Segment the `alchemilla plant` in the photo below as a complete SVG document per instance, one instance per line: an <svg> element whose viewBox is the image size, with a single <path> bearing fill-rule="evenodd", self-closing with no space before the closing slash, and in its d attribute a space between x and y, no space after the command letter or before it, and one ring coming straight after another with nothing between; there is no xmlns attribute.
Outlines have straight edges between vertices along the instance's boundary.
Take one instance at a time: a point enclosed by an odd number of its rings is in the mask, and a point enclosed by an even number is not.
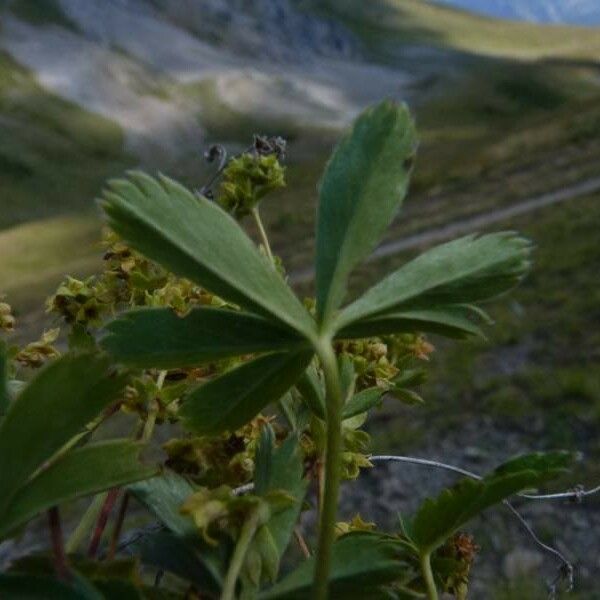
<svg viewBox="0 0 600 600"><path fill-rule="evenodd" d="M476 514L526 489L534 488L567 469L571 457L563 453L535 454L513 459L481 479L467 479L427 501L394 532L382 532L358 515L348 522L338 522L339 482L359 477L361 470L371 468L368 434L362 429L370 411L390 397L416 404L423 402L416 389L425 376L424 362L434 349L426 334L458 338L481 335L486 316L479 304L510 290L525 276L530 264L531 243L512 232L469 236L432 248L391 274L349 304L345 304L349 275L375 248L405 197L416 149L415 127L406 108L387 101L364 112L334 151L321 181L316 234L316 299L299 300L287 282L284 266L272 253L259 213L260 201L285 184L282 140L257 137L251 150L221 164L216 189L194 193L169 178L136 172L108 184L100 203L108 218L103 272L84 281L67 278L46 306L68 332L68 351L61 354L55 346L59 330L46 331L40 340L23 347L0 345L0 539L18 538L32 519L48 518L49 553L15 558L0 576L1 598L212 598L216 599L435 598L443 591L465 599L476 543L462 529ZM0 328L10 332L15 323L8 303L0 302ZM242 229L242 219L254 219L262 241L258 247ZM300 521L303 511L317 512L318 531L309 531ZM111 437L128 427L133 431L122 440ZM66 514L74 525L63 531ZM222 149L211 153L224 160Z"/></svg>

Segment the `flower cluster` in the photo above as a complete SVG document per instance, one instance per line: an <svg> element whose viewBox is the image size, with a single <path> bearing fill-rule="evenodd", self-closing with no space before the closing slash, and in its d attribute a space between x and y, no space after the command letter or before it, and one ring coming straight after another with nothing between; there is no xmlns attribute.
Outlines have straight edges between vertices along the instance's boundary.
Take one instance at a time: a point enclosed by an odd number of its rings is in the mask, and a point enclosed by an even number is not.
<svg viewBox="0 0 600 600"><path fill-rule="evenodd" d="M15 319L12 313L12 309L10 305L4 302L0 302L0 331L13 332L15 324ZM0 300L3 298L0 296Z"/></svg>
<svg viewBox="0 0 600 600"><path fill-rule="evenodd" d="M218 201L225 210L239 219L252 213L263 198L271 192L285 187L285 169L280 163L276 154L263 155L252 153L245 153L229 162L223 173L223 179L220 186Z"/></svg>
<svg viewBox="0 0 600 600"><path fill-rule="evenodd" d="M210 487L221 483L236 487L251 481L254 473L254 459L259 440L262 427L273 420L259 416L237 431L229 432L216 436L196 436L172 439L164 444L163 448L167 455L166 465L200 484Z"/></svg>

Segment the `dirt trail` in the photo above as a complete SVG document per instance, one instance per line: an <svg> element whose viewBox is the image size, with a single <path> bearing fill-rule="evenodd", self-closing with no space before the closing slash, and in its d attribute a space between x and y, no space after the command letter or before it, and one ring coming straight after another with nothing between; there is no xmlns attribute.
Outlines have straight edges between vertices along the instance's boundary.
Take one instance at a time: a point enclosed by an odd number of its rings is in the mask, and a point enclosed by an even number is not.
<svg viewBox="0 0 600 600"><path fill-rule="evenodd" d="M441 227L411 235L399 240L389 242L378 247L366 262L371 263L379 259L395 255L406 250L425 246L444 241L451 238L480 230L490 225L510 219L536 210L545 207L581 197L600 190L600 176L572 185L564 187L559 190L542 194L506 207L500 208L483 214L479 214L459 221L449 223ZM314 276L314 269L308 268L291 273L290 280L292 284L299 284L309 282Z"/></svg>

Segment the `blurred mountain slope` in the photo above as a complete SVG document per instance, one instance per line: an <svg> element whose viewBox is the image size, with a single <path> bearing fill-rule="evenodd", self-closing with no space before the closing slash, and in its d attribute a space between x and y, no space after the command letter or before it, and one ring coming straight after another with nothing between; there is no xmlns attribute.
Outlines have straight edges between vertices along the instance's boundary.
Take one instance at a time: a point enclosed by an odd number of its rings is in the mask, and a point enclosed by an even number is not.
<svg viewBox="0 0 600 600"><path fill-rule="evenodd" d="M367 3L360 0L311 0L311 5L325 15L339 19L369 41L371 47L382 49L391 42L457 50L481 55L532 60L546 58L598 61L600 57L600 37L597 27L574 27L563 25L545 25L496 19L424 0L371 0Z"/></svg>
<svg viewBox="0 0 600 600"><path fill-rule="evenodd" d="M600 6L596 0L437 0L438 2L497 17L509 19L520 19L534 22L553 23L565 23L580 25L600 25Z"/></svg>
<svg viewBox="0 0 600 600"><path fill-rule="evenodd" d="M207 176L199 154L211 142L224 142L233 150L247 144L253 133L283 134L290 140L290 157L298 179L275 219L289 224L281 239L309 240L316 176L339 133L363 106L387 96L408 102L416 113L423 141L413 189L420 193L482 173L499 160L523 159L523 146L503 139L522 139L534 153L540 124L550 120L552 143L560 144L571 135L570 114L587 115L595 123L594 109L600 78L597 62L600 40L597 30L496 21L420 0L255 0L3 0L0 7L0 228L90 208L103 180L133 166L165 171L194 187ZM299 265L307 256L300 251L293 259ZM74 228L62 228L67 237Z"/></svg>

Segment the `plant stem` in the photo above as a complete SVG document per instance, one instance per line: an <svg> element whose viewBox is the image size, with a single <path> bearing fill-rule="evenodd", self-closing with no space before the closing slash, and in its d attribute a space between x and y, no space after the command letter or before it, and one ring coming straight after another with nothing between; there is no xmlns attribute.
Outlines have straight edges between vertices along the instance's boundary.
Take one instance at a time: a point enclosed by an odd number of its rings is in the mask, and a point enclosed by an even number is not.
<svg viewBox="0 0 600 600"><path fill-rule="evenodd" d="M426 591L428 600L438 600L438 594L433 575L430 558L430 553L423 553L420 558L420 562L422 574L426 587Z"/></svg>
<svg viewBox="0 0 600 600"><path fill-rule="evenodd" d="M106 527L110 514L119 494L119 488L113 488L108 493L103 503L90 544L88 551L88 558L92 559L96 556L102 536Z"/></svg>
<svg viewBox="0 0 600 600"><path fill-rule="evenodd" d="M62 580L69 580L69 574L66 555L63 543L62 527L61 526L60 515L58 507L53 507L48 510L48 520L50 531L55 567L58 578Z"/></svg>
<svg viewBox="0 0 600 600"><path fill-rule="evenodd" d="M327 438L325 456L325 482L320 514L319 539L314 584L314 599L319 600L326 600L328 596L328 583L331 564L332 549L335 535L335 527L341 474L340 461L342 449L341 417L343 400L337 361L330 340L323 340L317 349L325 376L327 407Z"/></svg>
<svg viewBox="0 0 600 600"><path fill-rule="evenodd" d="M262 243L269 259L275 265L274 259L265 229L259 212L258 207L252 208L252 215L258 228Z"/></svg>
<svg viewBox="0 0 600 600"><path fill-rule="evenodd" d="M242 527L223 585L221 600L235 600L235 587L249 547L259 525L261 517L259 509L254 509Z"/></svg>
<svg viewBox="0 0 600 600"><path fill-rule="evenodd" d="M160 409L159 400L157 397L150 404L146 421L145 421L140 437L140 441L143 443L148 443L152 436L156 422L157 417ZM167 373L167 370L161 370L158 375L156 385L158 391L162 390Z"/></svg>
<svg viewBox="0 0 600 600"><path fill-rule="evenodd" d="M72 554L76 552L81 545L85 536L94 525L109 492L104 492L95 496L83 515L79 523L68 539L66 546L66 550L67 554Z"/></svg>
<svg viewBox="0 0 600 600"><path fill-rule="evenodd" d="M107 560L109 561L113 560L116 554L119 540L129 502L130 496L128 492L125 492L122 498L113 531L109 548L107 555Z"/></svg>
<svg viewBox="0 0 600 600"><path fill-rule="evenodd" d="M300 527L294 527L294 535L300 549L302 553L305 558L309 558L311 556L311 552L299 528Z"/></svg>

